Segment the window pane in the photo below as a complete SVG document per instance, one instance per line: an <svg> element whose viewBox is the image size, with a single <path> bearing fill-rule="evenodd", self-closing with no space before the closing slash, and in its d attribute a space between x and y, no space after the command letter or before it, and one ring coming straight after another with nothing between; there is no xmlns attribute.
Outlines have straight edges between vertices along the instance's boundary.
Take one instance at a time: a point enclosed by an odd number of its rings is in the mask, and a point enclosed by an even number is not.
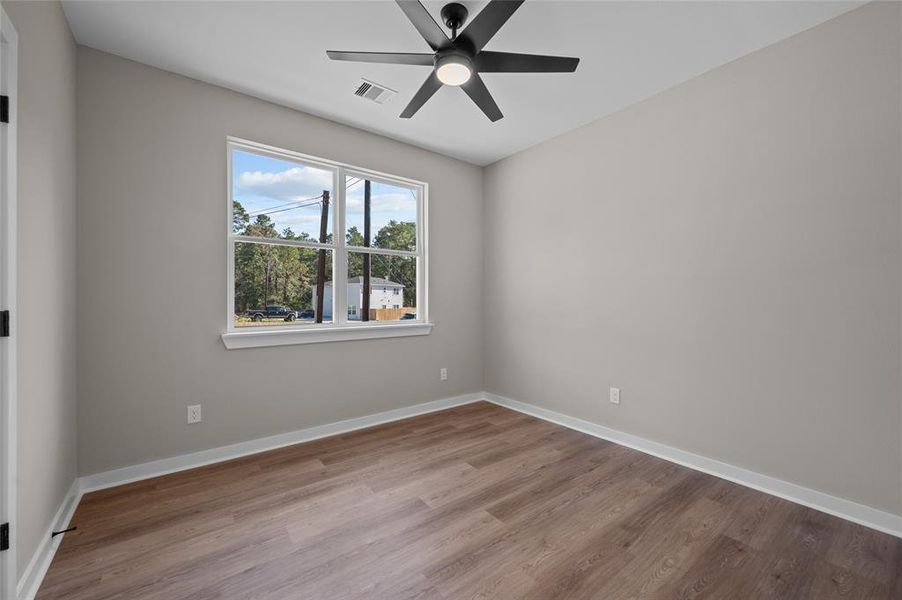
<svg viewBox="0 0 902 600"><path fill-rule="evenodd" d="M331 322L332 316L332 251L323 251L307 248L240 242L235 242L235 309L234 322L236 327L279 327L308 325L316 322L316 302L317 278L320 255L324 255L324 281L323 322Z"/></svg>
<svg viewBox="0 0 902 600"><path fill-rule="evenodd" d="M345 179L346 191L346 238L349 246L372 247L411 251L416 251L417 189L389 184L374 181L370 182L369 206L370 220L370 239L367 245L365 238L366 179L357 176L347 175Z"/></svg>
<svg viewBox="0 0 902 600"><path fill-rule="evenodd" d="M331 215L334 202L332 171L289 160L277 159L240 150L232 150L233 234L331 242ZM323 214L324 192L328 193L329 200L325 215ZM321 227L325 227L326 239L321 239Z"/></svg>
<svg viewBox="0 0 902 600"><path fill-rule="evenodd" d="M348 252L348 320L353 321L390 321L413 320L418 318L416 304L416 279L417 275L416 258ZM369 256L370 289L368 314L364 309L365 265Z"/></svg>

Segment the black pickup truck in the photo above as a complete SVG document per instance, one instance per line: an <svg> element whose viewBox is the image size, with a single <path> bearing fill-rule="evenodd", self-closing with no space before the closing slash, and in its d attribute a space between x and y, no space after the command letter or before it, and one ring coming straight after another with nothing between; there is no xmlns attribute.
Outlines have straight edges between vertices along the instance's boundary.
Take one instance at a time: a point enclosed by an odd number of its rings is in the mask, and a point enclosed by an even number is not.
<svg viewBox="0 0 902 600"><path fill-rule="evenodd" d="M295 321L298 317L298 312L288 307L277 305L271 305L264 308L248 310L247 314L252 321L259 322L265 319L271 319L278 318L287 321Z"/></svg>

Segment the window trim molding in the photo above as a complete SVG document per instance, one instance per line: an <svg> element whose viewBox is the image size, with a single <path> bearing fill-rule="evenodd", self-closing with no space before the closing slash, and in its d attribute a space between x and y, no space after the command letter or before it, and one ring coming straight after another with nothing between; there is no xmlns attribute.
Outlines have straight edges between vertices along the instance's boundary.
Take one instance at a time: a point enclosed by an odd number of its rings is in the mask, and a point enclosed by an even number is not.
<svg viewBox="0 0 902 600"><path fill-rule="evenodd" d="M349 340L403 337L429 334L433 327L428 310L428 183L271 146L228 135L226 139L227 259L226 330L221 335L226 349L303 344ZM254 328L236 328L234 322L234 253L235 243L241 241L329 250L332 255L333 282L347 281L347 258L350 252L415 258L417 262L417 320L401 322L349 322L347 318L347 285L333 285L332 322L289 328L279 326ZM233 150L241 150L281 160L297 161L314 167L331 171L333 175L332 235L334 243L330 245L311 241L286 240L237 235L233 233L233 179L232 156ZM346 176L357 176L392 185L400 185L417 191L416 251L408 251L348 246L345 237L345 217L346 191L344 181Z"/></svg>
<svg viewBox="0 0 902 600"><path fill-rule="evenodd" d="M343 326L327 325L315 326L302 330L275 329L243 331L222 334L223 343L228 350L237 349L274 346L299 345L316 343L405 337L427 335L432 332L433 323L415 323L410 324L406 323L394 323L387 325L348 324Z"/></svg>

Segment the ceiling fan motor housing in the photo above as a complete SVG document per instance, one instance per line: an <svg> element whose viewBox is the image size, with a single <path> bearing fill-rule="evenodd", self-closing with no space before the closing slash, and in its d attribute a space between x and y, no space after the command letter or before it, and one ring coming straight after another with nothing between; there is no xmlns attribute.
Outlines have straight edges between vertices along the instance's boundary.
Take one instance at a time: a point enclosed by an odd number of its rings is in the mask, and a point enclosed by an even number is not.
<svg viewBox="0 0 902 600"><path fill-rule="evenodd" d="M446 5L442 8L440 13L443 23L450 29L455 32L463 26L468 16L468 11L465 6L457 2L453 2Z"/></svg>

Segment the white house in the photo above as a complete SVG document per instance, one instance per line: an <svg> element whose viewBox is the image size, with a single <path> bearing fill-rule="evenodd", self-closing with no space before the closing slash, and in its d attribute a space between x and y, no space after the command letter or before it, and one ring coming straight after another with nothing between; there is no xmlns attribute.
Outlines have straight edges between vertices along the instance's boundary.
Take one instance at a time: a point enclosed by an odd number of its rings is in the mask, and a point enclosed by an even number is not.
<svg viewBox="0 0 902 600"><path fill-rule="evenodd" d="M370 309L398 309L404 307L404 285L380 277L370 277ZM360 320L360 312L363 302L363 276L348 278L348 296L347 300L349 320ZM327 281L324 289L323 318L329 320L332 316L332 309L333 281ZM316 298L316 286L312 286L313 298Z"/></svg>

